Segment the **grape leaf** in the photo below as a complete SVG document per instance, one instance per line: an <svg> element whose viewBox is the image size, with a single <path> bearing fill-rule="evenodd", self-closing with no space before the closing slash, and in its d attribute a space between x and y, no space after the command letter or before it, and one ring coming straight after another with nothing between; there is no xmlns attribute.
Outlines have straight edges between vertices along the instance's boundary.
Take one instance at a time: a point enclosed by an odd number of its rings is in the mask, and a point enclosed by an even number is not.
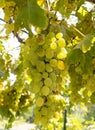
<svg viewBox="0 0 95 130"><path fill-rule="evenodd" d="M29 30L31 24L32 25L37 26L41 28L46 28L48 23L48 20L46 15L43 9L42 9L38 6L36 2L32 1L30 1L28 0L27 4L20 9L15 22L15 28L20 28L20 27L24 28L24 27Z"/></svg>
<svg viewBox="0 0 95 130"><path fill-rule="evenodd" d="M67 61L67 62L69 65L72 64L82 63L84 60L84 56L83 52L79 49L74 49L68 54Z"/></svg>

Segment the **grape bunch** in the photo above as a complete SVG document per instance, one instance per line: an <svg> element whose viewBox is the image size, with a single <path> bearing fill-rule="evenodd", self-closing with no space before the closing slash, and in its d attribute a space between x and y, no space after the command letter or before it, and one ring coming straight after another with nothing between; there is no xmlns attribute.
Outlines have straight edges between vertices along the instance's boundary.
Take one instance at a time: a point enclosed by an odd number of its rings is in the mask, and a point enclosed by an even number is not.
<svg viewBox="0 0 95 130"><path fill-rule="evenodd" d="M35 94L34 103L34 109L35 123L44 125L44 126L48 124L54 117L56 120L60 120L59 119L62 115L63 108L65 107L66 103L64 96L64 92L66 81L67 83L68 74L66 70L65 63L65 59L67 56L66 43L62 33L59 33L55 34L52 32L51 32L45 36L45 34L41 34L33 37L26 40L26 46L22 45L21 56L22 54L23 60L23 65L24 67L27 71L27 73L32 80L30 89L31 93Z"/></svg>

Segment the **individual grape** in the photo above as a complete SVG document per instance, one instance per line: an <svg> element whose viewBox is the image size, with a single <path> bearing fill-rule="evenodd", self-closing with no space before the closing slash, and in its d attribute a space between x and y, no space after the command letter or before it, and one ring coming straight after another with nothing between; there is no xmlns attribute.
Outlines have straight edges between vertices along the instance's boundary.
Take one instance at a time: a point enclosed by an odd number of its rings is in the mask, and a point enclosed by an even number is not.
<svg viewBox="0 0 95 130"><path fill-rule="evenodd" d="M58 69L63 70L64 70L65 66L64 62L60 60L57 62L57 65Z"/></svg>
<svg viewBox="0 0 95 130"><path fill-rule="evenodd" d="M32 81L37 81L35 82L40 81L42 80L42 74L37 71L36 69L32 69L31 76L32 74Z"/></svg>
<svg viewBox="0 0 95 130"><path fill-rule="evenodd" d="M43 72L42 75L42 76L45 80L48 76L48 73L47 72Z"/></svg>
<svg viewBox="0 0 95 130"><path fill-rule="evenodd" d="M46 58L49 59L53 58L54 54L55 53L51 50L53 49L48 48L46 51Z"/></svg>
<svg viewBox="0 0 95 130"><path fill-rule="evenodd" d="M44 106L41 108L41 115L45 115L45 117L48 113L48 108Z"/></svg>
<svg viewBox="0 0 95 130"><path fill-rule="evenodd" d="M52 80L50 78L46 78L44 81L44 84L47 86L51 86L52 84Z"/></svg>
<svg viewBox="0 0 95 130"><path fill-rule="evenodd" d="M64 39L62 38L58 40L58 45L61 49L62 48L66 46L66 43Z"/></svg>
<svg viewBox="0 0 95 130"><path fill-rule="evenodd" d="M57 65L57 60L56 59L52 59L50 60L50 64L52 67L56 67Z"/></svg>
<svg viewBox="0 0 95 130"><path fill-rule="evenodd" d="M37 82L35 83L35 82L30 84L32 85L31 88L31 92L35 93L35 94L39 92L40 92L42 85L43 87L43 82Z"/></svg>
<svg viewBox="0 0 95 130"><path fill-rule="evenodd" d="M45 65L44 61L38 61L36 66L38 71L40 72L44 72L45 70Z"/></svg>
<svg viewBox="0 0 95 130"><path fill-rule="evenodd" d="M53 50L57 49L57 43L56 42L52 42L50 45L50 48Z"/></svg>
<svg viewBox="0 0 95 130"><path fill-rule="evenodd" d="M43 123L44 129L47 128L48 124L48 120L46 116L42 116L41 120L40 121L42 125Z"/></svg>
<svg viewBox="0 0 95 130"><path fill-rule="evenodd" d="M35 114L34 122L35 124L39 124L39 123L41 119L42 118L41 113L38 107L34 109L34 116Z"/></svg>
<svg viewBox="0 0 95 130"><path fill-rule="evenodd" d="M45 96L49 95L50 91L49 87L45 86L43 86L41 90L41 93Z"/></svg>
<svg viewBox="0 0 95 130"><path fill-rule="evenodd" d="M31 62L33 66L35 66L39 58L38 59L38 55L33 52L31 52L31 56L32 54L31 58ZM28 55L28 57L29 57L29 56Z"/></svg>
<svg viewBox="0 0 95 130"><path fill-rule="evenodd" d="M65 48L62 48L60 52L57 54L57 58L60 59L65 59L67 56L67 52Z"/></svg>
<svg viewBox="0 0 95 130"><path fill-rule="evenodd" d="M63 36L63 34L61 33L57 33L56 36L57 39L61 39Z"/></svg>
<svg viewBox="0 0 95 130"><path fill-rule="evenodd" d="M39 107L43 106L44 102L44 99L42 97L38 97L36 101L36 106Z"/></svg>
<svg viewBox="0 0 95 130"><path fill-rule="evenodd" d="M57 78L57 77L55 73L56 72L51 72L49 75L50 79L54 82L52 83L56 82Z"/></svg>
<svg viewBox="0 0 95 130"><path fill-rule="evenodd" d="M51 42L56 42L56 38L54 37L52 37L51 40Z"/></svg>
<svg viewBox="0 0 95 130"><path fill-rule="evenodd" d="M50 66L51 65L47 63L46 66L46 71L48 72L52 72L53 70L54 69Z"/></svg>
<svg viewBox="0 0 95 130"><path fill-rule="evenodd" d="M45 55L45 50L42 48L38 48L37 51L37 55L40 57L44 57Z"/></svg>

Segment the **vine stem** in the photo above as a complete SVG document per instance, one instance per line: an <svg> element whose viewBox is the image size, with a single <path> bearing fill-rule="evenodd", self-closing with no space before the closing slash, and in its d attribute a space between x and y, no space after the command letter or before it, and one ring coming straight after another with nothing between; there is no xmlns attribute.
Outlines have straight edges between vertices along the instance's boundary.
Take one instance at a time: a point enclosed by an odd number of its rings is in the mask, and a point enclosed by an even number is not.
<svg viewBox="0 0 95 130"><path fill-rule="evenodd" d="M79 33L82 37L86 37L85 36L82 32L72 25L71 27L74 28L72 29Z"/></svg>

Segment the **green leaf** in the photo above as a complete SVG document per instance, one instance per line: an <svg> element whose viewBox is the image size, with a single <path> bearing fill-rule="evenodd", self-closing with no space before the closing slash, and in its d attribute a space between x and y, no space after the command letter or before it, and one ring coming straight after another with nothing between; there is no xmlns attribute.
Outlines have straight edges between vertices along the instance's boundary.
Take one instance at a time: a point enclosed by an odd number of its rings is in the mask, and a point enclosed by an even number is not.
<svg viewBox="0 0 95 130"><path fill-rule="evenodd" d="M84 55L80 49L74 49L68 54L67 59L67 64L71 65L69 64L75 64L82 63L84 59Z"/></svg>
<svg viewBox="0 0 95 130"><path fill-rule="evenodd" d="M93 35L91 34L89 34L85 36L83 40L79 41L81 42L74 48L79 48L85 53L90 50L92 45L92 41Z"/></svg>
<svg viewBox="0 0 95 130"><path fill-rule="evenodd" d="M43 9L40 8L37 4L37 3L32 0L33 1L28 0L27 4L20 9L15 22L15 28L20 28L20 27L24 28L24 27L29 30L30 26L32 25L37 26L41 28L46 28L48 24L48 20L46 15Z"/></svg>
<svg viewBox="0 0 95 130"><path fill-rule="evenodd" d="M83 72L85 73L89 73L88 72L92 67L92 59L91 54L88 50L87 54L86 52L85 55L84 61L81 67Z"/></svg>

